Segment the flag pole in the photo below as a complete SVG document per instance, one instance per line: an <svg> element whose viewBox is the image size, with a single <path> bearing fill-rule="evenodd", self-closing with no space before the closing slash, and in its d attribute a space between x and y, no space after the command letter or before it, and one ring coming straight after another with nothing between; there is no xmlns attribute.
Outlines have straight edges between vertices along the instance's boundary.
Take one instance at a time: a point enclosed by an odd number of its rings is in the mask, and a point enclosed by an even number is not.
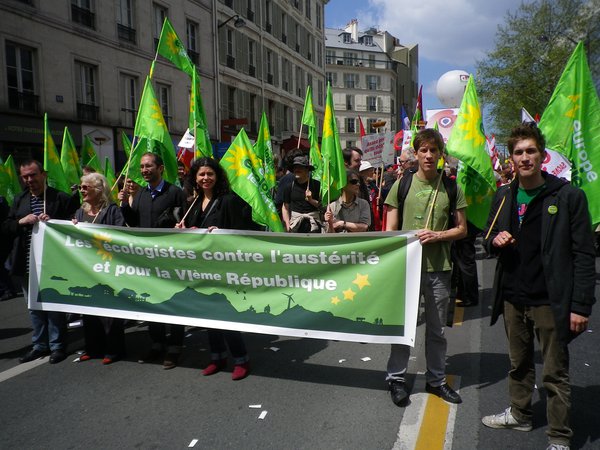
<svg viewBox="0 0 600 450"><path fill-rule="evenodd" d="M385 166L382 161L381 169L381 173L379 179L378 190L377 203L378 205L381 197L381 192L383 179L383 175L385 170Z"/></svg>
<svg viewBox="0 0 600 450"><path fill-rule="evenodd" d="M130 165L135 146L135 141L137 136L134 135L132 142L131 149L128 160L126 164L127 169L126 170L125 179L125 183L127 182ZM122 176L122 173L120 173L115 182L111 188L111 192L113 190L118 183Z"/></svg>
<svg viewBox="0 0 600 450"><path fill-rule="evenodd" d="M185 219L191 211L196 202L200 196L198 195L196 195L193 202L192 203L189 207L188 209L181 220L178 224L179 225L183 225Z"/></svg>
<svg viewBox="0 0 600 450"><path fill-rule="evenodd" d="M167 18L166 16L165 16L159 37L159 41L156 49L155 56L151 64L150 72L149 77L151 80L153 77L153 75L155 64L158 58L159 52L160 43L160 39L162 35Z"/></svg>
<svg viewBox="0 0 600 450"><path fill-rule="evenodd" d="M439 190L440 184L443 174L440 174L434 195L430 209L425 225L425 229L430 229L428 228L430 220L432 217L433 212Z"/></svg>
<svg viewBox="0 0 600 450"><path fill-rule="evenodd" d="M504 196L495 215L486 235L484 239L487 240L489 237L494 226L495 225L498 218L500 212L504 204L506 197L507 196Z"/></svg>

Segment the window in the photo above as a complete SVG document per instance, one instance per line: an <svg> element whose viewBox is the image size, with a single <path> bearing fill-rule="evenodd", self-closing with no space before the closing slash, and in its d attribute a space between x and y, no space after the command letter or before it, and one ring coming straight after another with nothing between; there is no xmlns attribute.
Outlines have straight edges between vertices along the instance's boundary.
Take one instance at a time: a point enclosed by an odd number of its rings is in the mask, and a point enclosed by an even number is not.
<svg viewBox="0 0 600 450"><path fill-rule="evenodd" d="M90 28L95 28L95 15L93 11L93 0L71 0L71 15L72 21Z"/></svg>
<svg viewBox="0 0 600 450"><path fill-rule="evenodd" d="M254 15L255 17L254 8L254 0L247 0L246 17L248 20L253 21L254 21Z"/></svg>
<svg viewBox="0 0 600 450"><path fill-rule="evenodd" d="M311 0L306 0L305 3L305 10L306 18L310 20L311 18Z"/></svg>
<svg viewBox="0 0 600 450"><path fill-rule="evenodd" d="M355 65L358 58L356 53L352 52L344 52L344 65L346 65L350 66Z"/></svg>
<svg viewBox="0 0 600 450"><path fill-rule="evenodd" d="M367 111L374 112L378 111L377 110L377 97L371 96L367 96Z"/></svg>
<svg viewBox="0 0 600 450"><path fill-rule="evenodd" d="M119 0L117 8L118 8L117 27L119 40L136 44L136 32L134 22L133 0Z"/></svg>
<svg viewBox="0 0 600 450"><path fill-rule="evenodd" d="M7 82L9 108L18 110L34 112L38 112L38 97L35 93L34 70L34 50L30 48L26 47L7 41L5 46L6 52Z"/></svg>
<svg viewBox="0 0 600 450"><path fill-rule="evenodd" d="M227 104L228 112L228 116L229 118L233 118L237 117L235 109L236 105L235 99L236 95L236 89L233 87L229 87L227 89L228 93Z"/></svg>
<svg viewBox="0 0 600 450"><path fill-rule="evenodd" d="M335 58L335 51L333 50L327 50L326 48L326 55L325 59L326 64L334 64Z"/></svg>
<svg viewBox="0 0 600 450"><path fill-rule="evenodd" d="M157 4L153 4L153 29L155 44L155 51L158 47L158 44L164 21L167 16L167 9Z"/></svg>
<svg viewBox="0 0 600 450"><path fill-rule="evenodd" d="M378 119L370 118L367 121L367 129L366 131L367 133L371 133L374 129L373 124L376 122L378 122Z"/></svg>
<svg viewBox="0 0 600 450"><path fill-rule="evenodd" d="M282 58L282 88L287 92L293 92L293 81L291 75L291 63L286 58Z"/></svg>
<svg viewBox="0 0 600 450"><path fill-rule="evenodd" d="M372 75L367 75L366 78L367 85L367 89L371 90L375 90L379 89L380 85L381 78L380 76Z"/></svg>
<svg viewBox="0 0 600 450"><path fill-rule="evenodd" d="M363 36L363 42L365 45L372 46L373 44L373 38L374 37L366 35L368 36Z"/></svg>
<svg viewBox="0 0 600 450"><path fill-rule="evenodd" d="M267 83L272 84L274 84L273 75L273 55L271 50L267 50L266 55L267 76Z"/></svg>
<svg viewBox="0 0 600 450"><path fill-rule="evenodd" d="M297 88L296 93L300 98L304 97L305 91L305 85L304 72L302 68L298 66L296 68L296 84Z"/></svg>
<svg viewBox="0 0 600 450"><path fill-rule="evenodd" d="M290 109L288 106L284 105L283 110L283 119L284 117L283 126L283 130L288 130L290 129L289 125L291 122L289 115L290 117Z"/></svg>
<svg viewBox="0 0 600 450"><path fill-rule="evenodd" d="M354 96L352 95L346 95L346 109L349 110L353 110L354 108Z"/></svg>
<svg viewBox="0 0 600 450"><path fill-rule="evenodd" d="M287 33L288 29L287 24L287 17L285 13L281 13L281 39L283 43L287 43Z"/></svg>
<svg viewBox="0 0 600 450"><path fill-rule="evenodd" d="M376 66L376 59L375 55L371 54L369 54L368 59L368 66L372 68Z"/></svg>
<svg viewBox="0 0 600 450"><path fill-rule="evenodd" d="M322 80L318 80L317 88L318 86L317 93L317 103L319 106L323 106L324 96L324 85Z"/></svg>
<svg viewBox="0 0 600 450"><path fill-rule="evenodd" d="M326 72L326 81L333 87L337 85L337 73L331 72Z"/></svg>
<svg viewBox="0 0 600 450"><path fill-rule="evenodd" d="M230 68L235 69L235 53L234 30L231 28L226 28L226 39L227 47L226 56L226 65Z"/></svg>
<svg viewBox="0 0 600 450"><path fill-rule="evenodd" d="M355 127L355 119L353 118L346 118L346 132L349 133L354 133L356 132Z"/></svg>
<svg viewBox="0 0 600 450"><path fill-rule="evenodd" d="M77 116L79 119L84 120L94 121L98 120L98 115L99 109L96 103L97 96L96 93L96 67L92 65L77 61L76 60L75 65Z"/></svg>
<svg viewBox="0 0 600 450"><path fill-rule="evenodd" d="M194 64L197 66L199 65L198 40L198 31L199 27L197 23L193 21L187 20L186 23L186 31L187 51L188 55Z"/></svg>
<svg viewBox="0 0 600 450"><path fill-rule="evenodd" d="M323 67L322 54L322 46L321 42L317 41L316 45L317 49L317 63L319 67Z"/></svg>
<svg viewBox="0 0 600 450"><path fill-rule="evenodd" d="M248 72L250 76L255 77L256 75L256 42L249 38L248 43Z"/></svg>
<svg viewBox="0 0 600 450"><path fill-rule="evenodd" d="M316 25L317 29L319 29L320 30L322 26L322 16L321 12L322 8L320 4L317 2L315 5L315 9Z"/></svg>
<svg viewBox="0 0 600 450"><path fill-rule="evenodd" d="M157 100L160 106L165 122L168 127L169 119L171 118L170 111L170 86L161 83L157 83L156 90Z"/></svg>
<svg viewBox="0 0 600 450"><path fill-rule="evenodd" d="M358 87L358 76L357 74L353 74L345 73L344 76L344 87L347 88L353 89Z"/></svg>
<svg viewBox="0 0 600 450"><path fill-rule="evenodd" d="M301 36L300 28L299 24L296 23L295 26L295 34L296 46L295 48L297 52L300 52L300 48Z"/></svg>
<svg viewBox="0 0 600 450"><path fill-rule="evenodd" d="M123 126L134 127L138 102L137 94L138 90L138 78L127 74L121 74L121 109L123 120Z"/></svg>
<svg viewBox="0 0 600 450"><path fill-rule="evenodd" d="M342 33L342 39L343 43L352 43L351 34L349 33Z"/></svg>
<svg viewBox="0 0 600 450"><path fill-rule="evenodd" d="M272 31L272 2L271 0L267 0L265 4L265 30L269 33L273 32Z"/></svg>

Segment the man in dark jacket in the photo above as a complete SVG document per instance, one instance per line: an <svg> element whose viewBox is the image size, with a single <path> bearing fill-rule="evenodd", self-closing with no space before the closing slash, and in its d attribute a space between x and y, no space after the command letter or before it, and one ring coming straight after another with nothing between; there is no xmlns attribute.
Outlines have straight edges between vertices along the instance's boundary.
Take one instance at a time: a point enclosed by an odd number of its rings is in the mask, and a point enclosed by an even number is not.
<svg viewBox="0 0 600 450"><path fill-rule="evenodd" d="M128 193L124 190L119 193L119 198L123 215L128 225L133 227L154 228L173 228L185 213L186 203L186 196L180 188L163 179L164 165L162 159L155 153L145 153L142 157L140 163L141 173L148 186L139 190L130 206ZM140 363L156 361L166 352L163 362L163 369L171 369L176 367L183 346L184 330L184 325L170 325L170 332L167 336L167 325L160 323L149 323L149 332L153 343L150 351L139 359Z"/></svg>
<svg viewBox="0 0 600 450"><path fill-rule="evenodd" d="M22 285L23 293L27 299L28 294L29 260L31 236L34 225L39 222L54 219L70 219L74 212L74 206L70 196L46 185L47 175L39 161L31 160L20 165L20 175L26 187L25 191L16 196L7 219L2 225L3 233L15 239L13 252L10 258L11 274ZM32 338L33 348L19 360L22 364L50 354L49 363L54 364L66 359L66 339L67 335L66 318L65 313L37 310L30 310L33 332Z"/></svg>
<svg viewBox="0 0 600 450"><path fill-rule="evenodd" d="M534 337L539 341L543 359L543 384L547 392L548 449L568 449L573 434L569 419L570 405L569 364L568 344L573 338L586 330L594 299L595 275L595 259L593 237L586 198L583 192L560 179L541 171L541 165L545 157L545 139L534 124L520 126L513 130L508 142L508 148L518 176L512 183L499 189L490 213L488 228L492 230L485 244L488 252L499 255L494 284L494 303L492 315L492 325L502 313L508 340L511 366L509 377L510 406L501 413L484 417L481 422L488 427L528 431L532 429L532 398L535 382Z"/></svg>

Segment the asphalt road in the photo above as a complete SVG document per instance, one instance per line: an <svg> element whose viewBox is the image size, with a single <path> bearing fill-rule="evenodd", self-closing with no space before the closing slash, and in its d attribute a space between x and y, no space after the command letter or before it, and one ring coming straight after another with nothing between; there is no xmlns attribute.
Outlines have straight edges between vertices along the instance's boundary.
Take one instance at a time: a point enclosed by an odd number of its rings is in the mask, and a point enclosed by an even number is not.
<svg viewBox="0 0 600 450"><path fill-rule="evenodd" d="M479 260L482 301L478 307L467 308L452 328L448 328L448 372L463 397L463 404L435 410L434 397L423 393L423 339L418 338L410 369L411 403L407 408L398 408L391 402L384 378L389 346L291 338L256 334L244 334L252 362L252 376L237 382L231 381L231 368L208 378L199 373L209 360L206 331L196 328L188 328L182 362L177 368L166 372L161 365L136 363L138 355L150 344L145 325L131 324L127 331L128 358L107 367L96 360L81 363L73 362L83 345L81 329L70 330L69 358L58 365L49 365L46 358L19 366L18 357L28 349L31 331L24 298L0 302L0 449L181 449L189 447L207 449L399 449L407 448L488 449L546 449L545 395L543 389L535 393L534 430L528 433L487 429L479 422L482 415L499 412L507 406L507 347L502 324L489 327L490 293L494 260ZM590 329L570 346L574 437L572 449L600 449L600 379L596 370L600 365L600 312L591 318ZM442 437L440 447L426 442L439 431Z"/></svg>

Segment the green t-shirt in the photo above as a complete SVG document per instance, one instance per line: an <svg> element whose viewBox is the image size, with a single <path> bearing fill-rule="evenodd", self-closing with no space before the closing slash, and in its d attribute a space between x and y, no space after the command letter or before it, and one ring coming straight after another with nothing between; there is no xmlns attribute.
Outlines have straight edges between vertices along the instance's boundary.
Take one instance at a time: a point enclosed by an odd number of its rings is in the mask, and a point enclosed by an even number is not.
<svg viewBox="0 0 600 450"><path fill-rule="evenodd" d="M420 230L425 229L427 220L440 175L431 181L420 179L415 173L412 178L411 185L404 202L403 221L400 227L401 230ZM444 241L424 245L422 254L423 264L423 269L428 272L452 270L450 252L451 242ZM456 224L448 224L449 208L449 199L443 182L439 182L439 189L432 215L429 221L429 229L436 231L442 231L453 228ZM393 184L385 201L386 205L398 208L398 191L400 179ZM467 203L462 189L457 185L456 210L467 208Z"/></svg>

